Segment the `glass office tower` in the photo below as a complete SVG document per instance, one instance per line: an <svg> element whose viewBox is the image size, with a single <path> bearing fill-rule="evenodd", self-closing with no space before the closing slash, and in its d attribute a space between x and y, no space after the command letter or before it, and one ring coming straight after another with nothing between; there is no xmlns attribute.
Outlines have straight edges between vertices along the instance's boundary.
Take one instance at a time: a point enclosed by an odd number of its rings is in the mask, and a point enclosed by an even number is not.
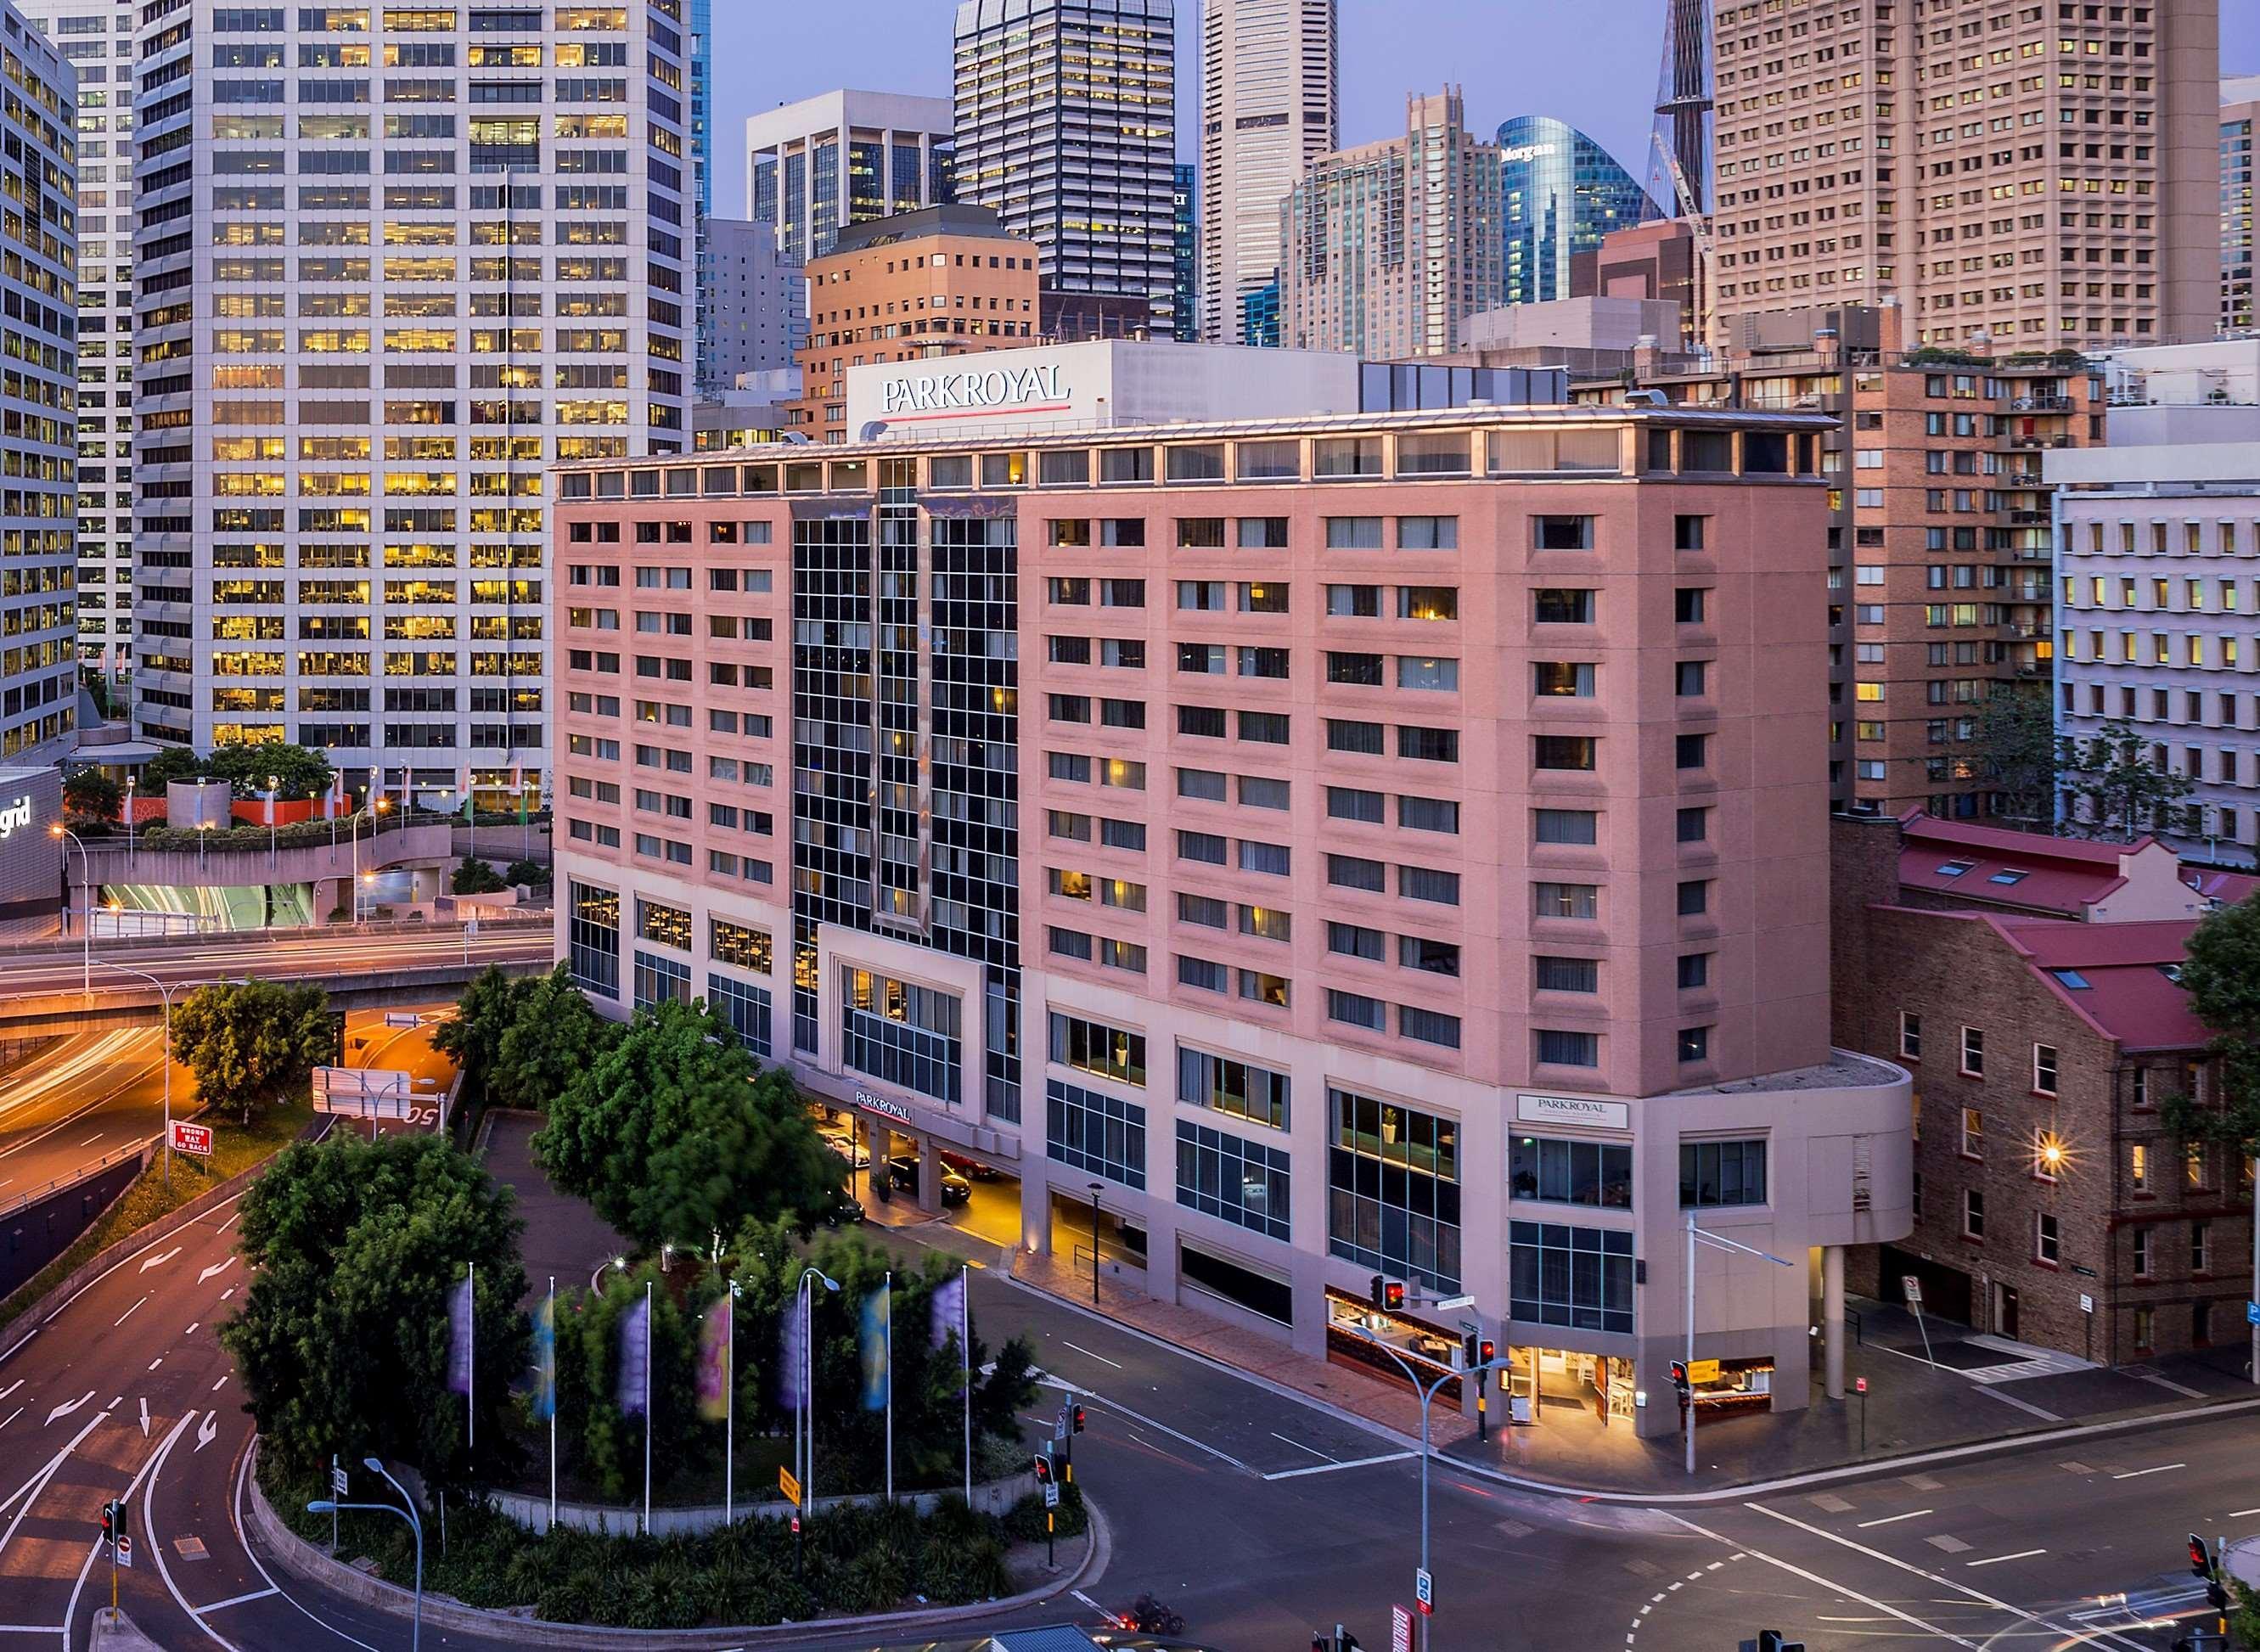
<svg viewBox="0 0 2260 1652"><path fill-rule="evenodd" d="M1571 297L1570 262L1573 253L1597 250L1605 233L1638 224L1649 212L1649 198L1643 188L1599 144L1565 123L1542 115L1509 118L1497 131L1500 158L1505 297L1507 304L1542 302Z"/></svg>

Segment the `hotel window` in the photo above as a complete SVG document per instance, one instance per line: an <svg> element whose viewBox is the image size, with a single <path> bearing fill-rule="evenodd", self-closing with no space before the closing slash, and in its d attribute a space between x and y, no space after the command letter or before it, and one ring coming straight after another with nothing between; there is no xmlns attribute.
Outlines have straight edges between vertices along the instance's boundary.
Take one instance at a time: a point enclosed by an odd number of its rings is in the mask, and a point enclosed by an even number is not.
<svg viewBox="0 0 2260 1652"><path fill-rule="evenodd" d="M1457 1120L1333 1087L1329 1089L1328 1248L1334 1256L1445 1292L1460 1289L1461 1190L1458 1172Z"/></svg>
<svg viewBox="0 0 2260 1652"><path fill-rule="evenodd" d="M1449 516L1408 516L1398 518L1398 545L1400 549L1414 550L1457 549L1457 518Z"/></svg>
<svg viewBox="0 0 2260 1652"><path fill-rule="evenodd" d="M1966 1157L1983 1158L1985 1142L1983 1115L1978 1108L1963 1107L1962 1111L1962 1119L1959 1151Z"/></svg>
<svg viewBox="0 0 2260 1652"><path fill-rule="evenodd" d="M1237 1058L1219 1055L1181 1045L1177 1052L1178 1101L1283 1131L1290 1126L1291 1076Z"/></svg>
<svg viewBox="0 0 2260 1652"><path fill-rule="evenodd" d="M1327 1015L1328 1019L1377 1031L1386 1031L1386 1005L1377 998L1337 989L1328 989L1327 992Z"/></svg>
<svg viewBox="0 0 2260 1652"><path fill-rule="evenodd" d="M2057 1093L2058 1072L2057 1051L2055 1046L2035 1043L2033 1047L2033 1089L2040 1094L2052 1097Z"/></svg>
<svg viewBox="0 0 2260 1652"><path fill-rule="evenodd" d="M1543 844L1592 845L1597 842L1597 812L1578 810L1538 809L1534 812L1534 841Z"/></svg>
<svg viewBox="0 0 2260 1652"><path fill-rule="evenodd" d="M1047 1083L1047 1157L1141 1191L1146 1186L1146 1110L1143 1105L1053 1078Z"/></svg>
<svg viewBox="0 0 2260 1652"><path fill-rule="evenodd" d="M583 990L617 1001L619 984L619 897L613 891L576 883L569 884L569 959L573 979Z"/></svg>
<svg viewBox="0 0 2260 1652"><path fill-rule="evenodd" d="M1763 1205L1767 1199L1767 1142L1763 1139L1681 1143L1679 1150L1679 1201L1681 1208L1707 1208Z"/></svg>
<svg viewBox="0 0 2260 1652"><path fill-rule="evenodd" d="M1630 1209L1634 1199L1630 1144L1517 1136L1513 1142L1510 1162L1510 1191L1514 1198L1604 1208Z"/></svg>
<svg viewBox="0 0 2260 1652"><path fill-rule="evenodd" d="M707 1002L713 1012L734 1031L742 1045L753 1055L766 1059L772 1054L771 998L767 990L742 983L718 972L709 972Z"/></svg>
<svg viewBox="0 0 2260 1652"><path fill-rule="evenodd" d="M1964 1026L1961 1030L1961 1073L1966 1076L1983 1077L1985 1070L1984 1033L1982 1030Z"/></svg>
<svg viewBox="0 0 2260 1652"><path fill-rule="evenodd" d="M1540 919L1593 919L1597 915L1598 886L1591 884L1542 881L1533 883L1534 916Z"/></svg>
<svg viewBox="0 0 2260 1652"><path fill-rule="evenodd" d="M1985 1236L1985 1198L1982 1190L1970 1189L1964 1191L1962 1231L1966 1237L1981 1241Z"/></svg>
<svg viewBox="0 0 2260 1652"><path fill-rule="evenodd" d="M2060 1230L2057 1218L2049 1212L2038 1212L2035 1220L2035 1261L2042 1264L2052 1267L2059 1265L2061 1259Z"/></svg>
<svg viewBox="0 0 2260 1652"><path fill-rule="evenodd" d="M1049 1060L1091 1076L1142 1088L1146 1082L1147 1041L1144 1033L1053 1012L1049 1017Z"/></svg>
<svg viewBox="0 0 2260 1652"><path fill-rule="evenodd" d="M637 949L634 955L633 997L633 1008L640 1011L669 1001L687 1005L690 1001L690 969L683 962Z"/></svg>
<svg viewBox="0 0 2260 1652"><path fill-rule="evenodd" d="M1922 1026L1920 1014L1901 1011L1899 1017L1899 1055L1905 1060L1918 1061L1921 1058Z"/></svg>
<svg viewBox="0 0 2260 1652"><path fill-rule="evenodd" d="M1183 1205L1284 1241L1290 1237L1290 1159L1286 1152L1180 1119L1177 1122L1176 1201Z"/></svg>
<svg viewBox="0 0 2260 1652"><path fill-rule="evenodd" d="M1534 1028L1534 1059L1541 1063L1590 1069L1598 1067L1598 1035L1589 1032Z"/></svg>
<svg viewBox="0 0 2260 1652"><path fill-rule="evenodd" d="M1541 515L1533 518L1533 547L1537 550L1591 550L1594 545L1594 518L1582 515Z"/></svg>
<svg viewBox="0 0 2260 1652"><path fill-rule="evenodd" d="M1519 1220L1510 1223L1510 1312L1517 1320L1628 1334L1634 1328L1634 1278L1633 1235L1628 1232Z"/></svg>
<svg viewBox="0 0 2260 1652"><path fill-rule="evenodd" d="M962 1064L960 1000L953 994L849 966L840 972L842 998L842 1065L953 1105L960 1099Z"/></svg>
<svg viewBox="0 0 2260 1652"><path fill-rule="evenodd" d="M1329 517L1325 519L1325 545L1328 549L1384 549L1382 518L1378 517Z"/></svg>

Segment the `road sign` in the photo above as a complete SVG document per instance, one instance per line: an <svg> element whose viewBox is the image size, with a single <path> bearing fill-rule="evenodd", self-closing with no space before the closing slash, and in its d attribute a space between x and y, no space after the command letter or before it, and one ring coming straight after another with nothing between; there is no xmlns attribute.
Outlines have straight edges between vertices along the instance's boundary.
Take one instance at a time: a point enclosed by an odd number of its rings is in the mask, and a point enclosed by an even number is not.
<svg viewBox="0 0 2260 1652"><path fill-rule="evenodd" d="M1903 1294L1907 1305L1919 1309L1922 1305L1922 1293L1920 1281L1915 1276L1908 1275L1902 1277Z"/></svg>
<svg viewBox="0 0 2260 1652"><path fill-rule="evenodd" d="M383 1025L389 1028L416 1028L421 1025L421 1017L417 1012L385 1012Z"/></svg>
<svg viewBox="0 0 2260 1652"><path fill-rule="evenodd" d="M1044 1505L1048 1510L1056 1507L1060 1500L1060 1487L1057 1480L1045 1482L1042 1488L1044 1496Z"/></svg>
<svg viewBox="0 0 2260 1652"><path fill-rule="evenodd" d="M343 1498L348 1495L348 1470L333 1463L332 1473L332 1489L335 1498Z"/></svg>
<svg viewBox="0 0 2260 1652"><path fill-rule="evenodd" d="M1052 1437L1055 1443L1068 1440L1069 1428L1069 1413L1064 1405L1055 1419Z"/></svg>
<svg viewBox="0 0 2260 1652"><path fill-rule="evenodd" d="M2087 1293L2081 1293L2079 1297L2079 1307L2082 1313L2092 1314L2094 1311L2094 1300L2092 1295Z"/></svg>
<svg viewBox="0 0 2260 1652"><path fill-rule="evenodd" d="M171 1125L171 1148L176 1152L203 1156L210 1156L213 1150L213 1132L211 1126L176 1120Z"/></svg>
<svg viewBox="0 0 2260 1652"><path fill-rule="evenodd" d="M1691 1384L1713 1384L1718 1382L1721 1374L1721 1363L1718 1359L1692 1361L1688 1367L1688 1378Z"/></svg>
<svg viewBox="0 0 2260 1652"><path fill-rule="evenodd" d="M1391 1652L1412 1652L1412 1632L1413 1625L1412 1613L1404 1606L1393 1604L1391 1607Z"/></svg>
<svg viewBox="0 0 2260 1652"><path fill-rule="evenodd" d="M1416 1569L1416 1602L1419 1611L1424 1614L1434 1614L1432 1574L1425 1568Z"/></svg>
<svg viewBox="0 0 2260 1652"><path fill-rule="evenodd" d="M118 1537L115 1546L118 1566L130 1570L132 1565L132 1541L129 1535Z"/></svg>
<svg viewBox="0 0 2260 1652"><path fill-rule="evenodd" d="M797 1509L801 1505L801 1484L790 1470L780 1465L778 1471L778 1483L781 1490L787 1499Z"/></svg>
<svg viewBox="0 0 2260 1652"><path fill-rule="evenodd" d="M1863 1377L1856 1377L1856 1392L1863 1395L1868 1391L1868 1380Z"/></svg>
<svg viewBox="0 0 2260 1652"><path fill-rule="evenodd" d="M2260 1325L2260 1302L2248 1301L2246 1313L2248 1324Z"/></svg>

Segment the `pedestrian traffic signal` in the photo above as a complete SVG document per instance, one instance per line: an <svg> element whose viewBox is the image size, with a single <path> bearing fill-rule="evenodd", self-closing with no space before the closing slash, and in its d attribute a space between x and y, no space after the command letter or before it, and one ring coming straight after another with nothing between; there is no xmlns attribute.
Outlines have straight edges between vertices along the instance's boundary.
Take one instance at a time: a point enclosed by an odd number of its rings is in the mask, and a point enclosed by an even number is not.
<svg viewBox="0 0 2260 1652"><path fill-rule="evenodd" d="M113 1542L127 1535L130 1524L129 1505L123 1500L105 1501L101 1507L101 1531L104 1538Z"/></svg>
<svg viewBox="0 0 2260 1652"><path fill-rule="evenodd" d="M1048 1484L1053 1482L1054 1475L1053 1459L1048 1453L1036 1453L1033 1457L1033 1464L1036 1479L1040 1484Z"/></svg>
<svg viewBox="0 0 2260 1652"><path fill-rule="evenodd" d="M1370 1302L1372 1306L1391 1311L1400 1311L1405 1304L1405 1286L1401 1282L1387 1280L1377 1272L1370 1278Z"/></svg>
<svg viewBox="0 0 2260 1652"><path fill-rule="evenodd" d="M1071 1433L1078 1434L1084 1431L1086 1424L1086 1409L1082 1404L1075 1404L1071 1409Z"/></svg>
<svg viewBox="0 0 2260 1652"><path fill-rule="evenodd" d="M1479 1352L1480 1340L1473 1332L1463 1334L1462 1345L1463 1369L1473 1370L1480 1362Z"/></svg>
<svg viewBox="0 0 2260 1652"><path fill-rule="evenodd" d="M1479 1358L1477 1363L1488 1365L1496 1359L1496 1346L1493 1341L1487 1339L1480 1339L1477 1344Z"/></svg>
<svg viewBox="0 0 2260 1652"><path fill-rule="evenodd" d="M2212 1577L2213 1564L2209 1551L2204 1541L2198 1534L2191 1534L2186 1540L2192 1576L2202 1579Z"/></svg>

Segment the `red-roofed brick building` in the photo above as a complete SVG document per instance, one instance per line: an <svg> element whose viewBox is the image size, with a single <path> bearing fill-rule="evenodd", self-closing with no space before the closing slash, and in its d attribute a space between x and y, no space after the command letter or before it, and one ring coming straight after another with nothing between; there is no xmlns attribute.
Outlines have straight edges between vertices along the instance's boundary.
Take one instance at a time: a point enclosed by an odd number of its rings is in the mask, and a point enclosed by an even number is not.
<svg viewBox="0 0 2260 1652"><path fill-rule="evenodd" d="M2180 889L2171 855L2157 845L2099 846L1955 826L1947 842L1900 822L1840 819L1836 825L1834 1038L1842 1047L1899 1061L1916 1076L1915 1232L1904 1242L1856 1250L1848 1259L1848 1284L1889 1300L1903 1300L1905 1277L1920 1280L1927 1314L2113 1365L2242 1340L2251 1255L2251 1188L2242 1162L2215 1148L2189 1155L2163 1125L2159 1104L2175 1093L2206 1094L2215 1076L2203 1052L2208 1037L2175 977L2198 915L2111 922L2105 914L2155 884L2149 851L2164 855L2165 879ZM1973 863L1940 890L1934 869L1948 848ZM1981 892L1997 888L2067 913L2050 917ZM2004 866L2028 874L2013 885L1986 882ZM1954 890L1977 897L1957 911Z"/></svg>
<svg viewBox="0 0 2260 1652"><path fill-rule="evenodd" d="M1899 817L1900 900L1917 907L2004 911L2098 922L2200 917L2212 902L2184 882L2178 858L2168 846L2149 836L2129 844L2059 837L1938 819L1916 810Z"/></svg>

